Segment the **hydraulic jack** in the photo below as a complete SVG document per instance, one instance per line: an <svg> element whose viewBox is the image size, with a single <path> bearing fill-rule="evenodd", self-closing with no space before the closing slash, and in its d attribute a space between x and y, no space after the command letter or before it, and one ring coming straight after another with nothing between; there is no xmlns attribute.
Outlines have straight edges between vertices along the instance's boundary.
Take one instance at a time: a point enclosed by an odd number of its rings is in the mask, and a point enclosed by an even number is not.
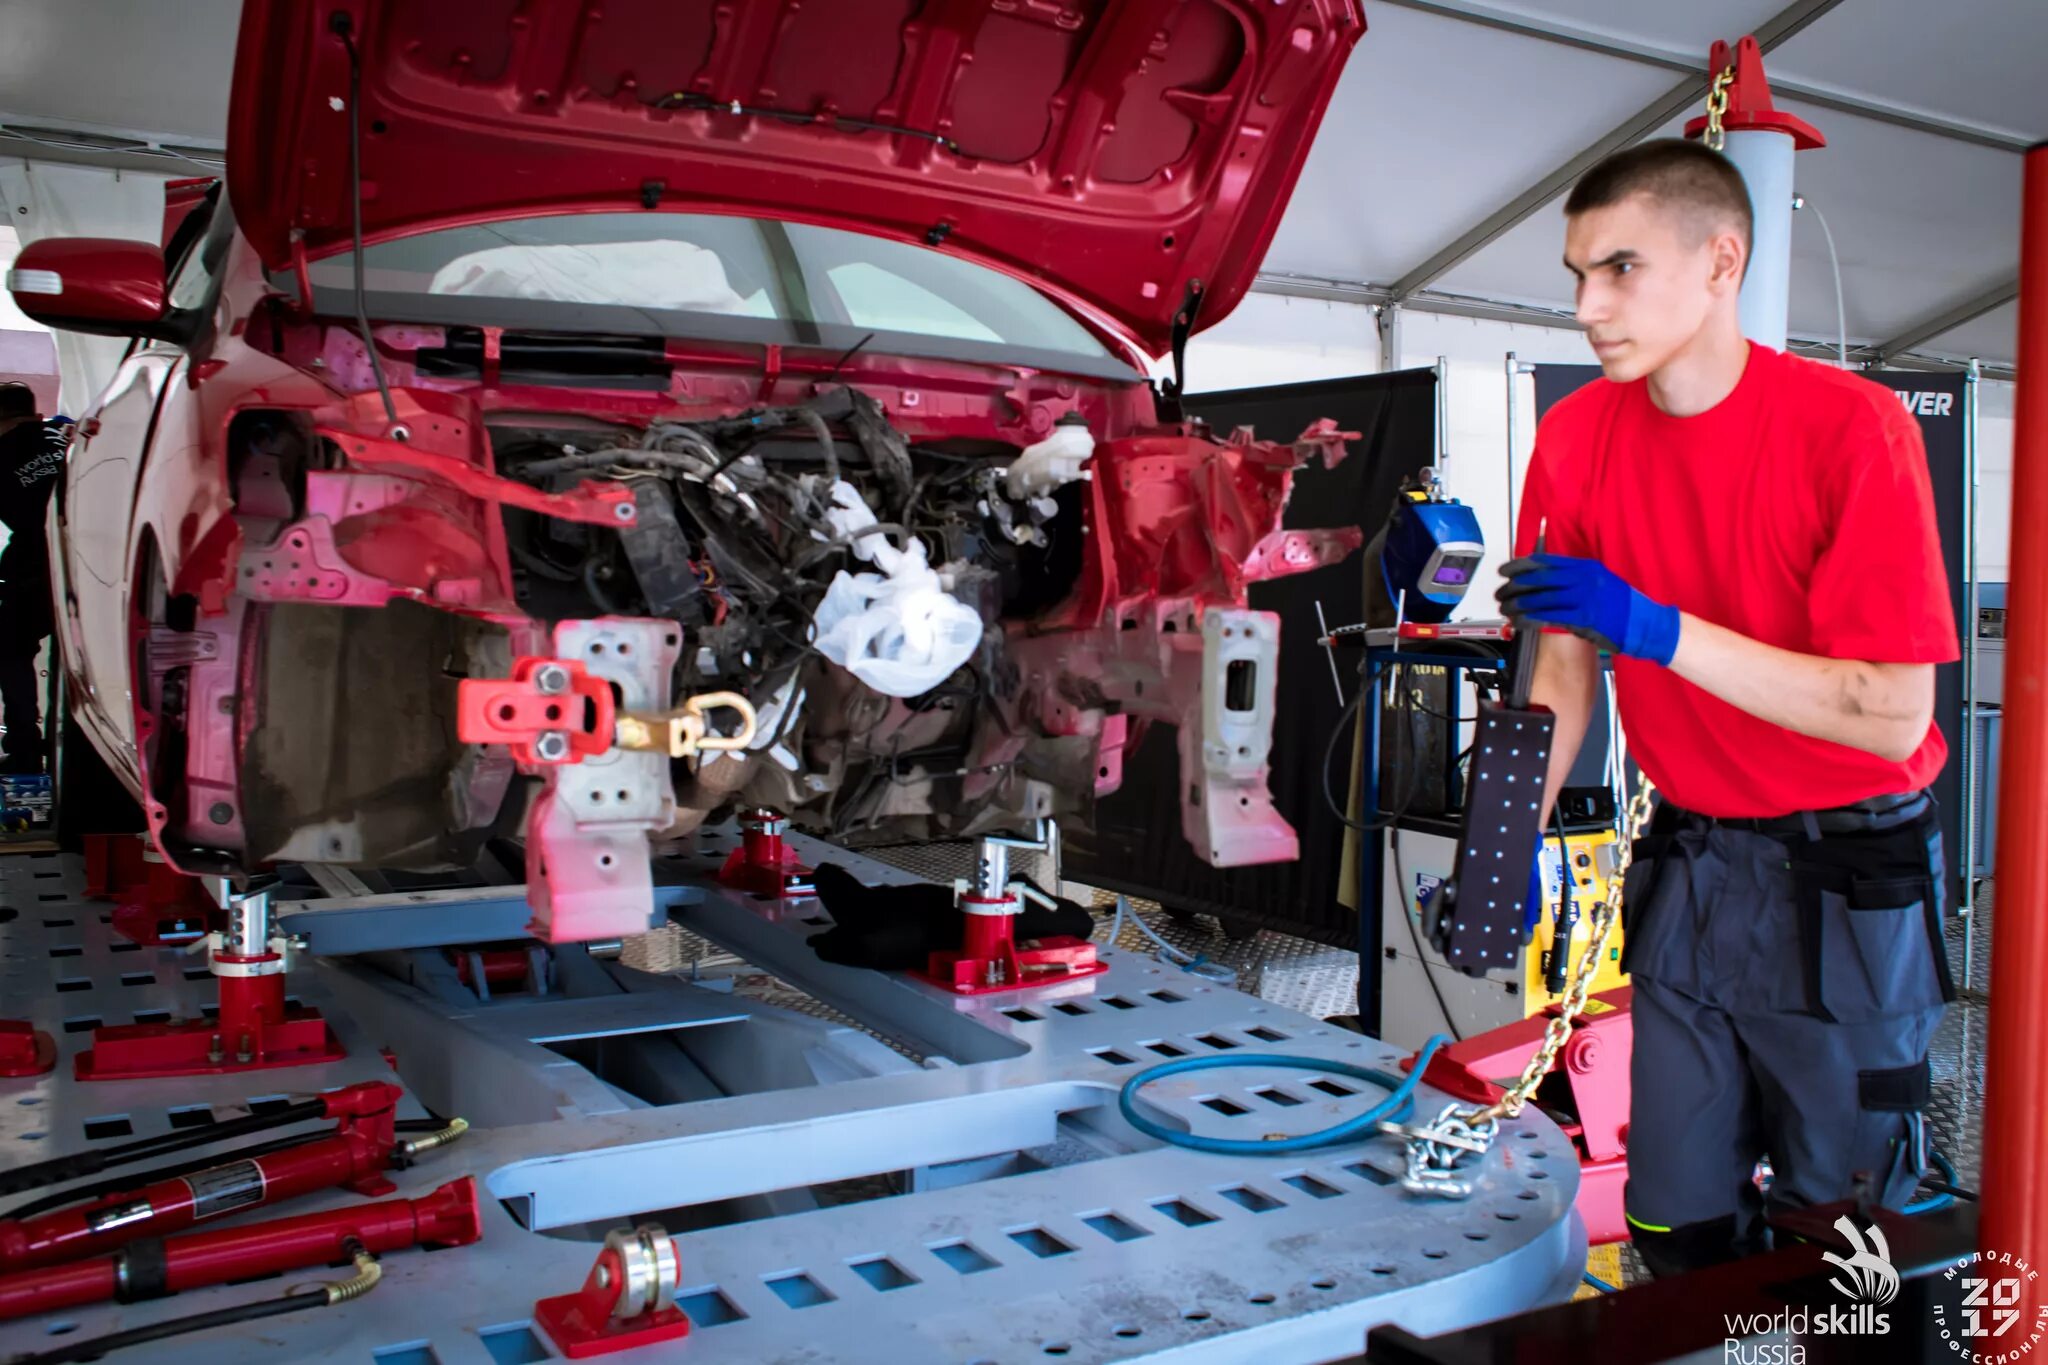
<svg viewBox="0 0 2048 1365"><path fill-rule="evenodd" d="M732 851L719 874L721 882L736 889L771 898L807 897L816 891L810 870L784 842L789 820L777 811L761 808L742 812L737 819L742 833L742 846Z"/></svg>
<svg viewBox="0 0 2048 1365"><path fill-rule="evenodd" d="M289 965L290 942L273 934L269 889L235 891L224 877L205 879L226 917L227 929L207 934L197 945L207 952L209 968L220 984L218 1019L95 1028L92 1046L75 1057L75 1078L86 1081L202 1074L314 1064L340 1059L345 1053L316 1009L286 1003L283 979Z"/></svg>
<svg viewBox="0 0 2048 1365"><path fill-rule="evenodd" d="M143 946L190 942L208 931L218 916L218 909L198 879L179 872L150 844L148 836L127 834L89 834L84 836L86 898L113 901L112 926L117 933Z"/></svg>
<svg viewBox="0 0 2048 1365"><path fill-rule="evenodd" d="M1051 908L1053 901L1024 881L1009 878L1008 850L1048 851L1058 833L1051 821L1040 821L1031 839L984 835L978 840L975 875L955 882L956 902L963 913L964 933L962 948L931 953L923 976L950 992L973 995L1040 985L1099 974L1107 970L1092 942L1063 935L1019 943L1015 938L1015 921L1025 897Z"/></svg>
<svg viewBox="0 0 2048 1365"><path fill-rule="evenodd" d="M462 1177L417 1200L398 1199L267 1222L143 1242L112 1254L0 1276L0 1321L105 1301L136 1302L200 1287L345 1261L352 1241L376 1255L416 1245L463 1246L480 1240L481 1224L474 1177Z"/></svg>
<svg viewBox="0 0 2048 1365"><path fill-rule="evenodd" d="M459 1121L426 1138L400 1144L395 1134L395 1108L404 1091L394 1084L370 1081L320 1096L327 1114L341 1121L327 1136L293 1139L228 1157L198 1170L110 1181L115 1190L94 1199L88 1190L74 1207L40 1210L82 1196L60 1193L25 1207L26 1215L0 1220L0 1271L13 1272L98 1254L145 1236L159 1236L226 1213L278 1202L337 1186L371 1198L392 1193L396 1188L383 1172L457 1136L467 1127Z"/></svg>

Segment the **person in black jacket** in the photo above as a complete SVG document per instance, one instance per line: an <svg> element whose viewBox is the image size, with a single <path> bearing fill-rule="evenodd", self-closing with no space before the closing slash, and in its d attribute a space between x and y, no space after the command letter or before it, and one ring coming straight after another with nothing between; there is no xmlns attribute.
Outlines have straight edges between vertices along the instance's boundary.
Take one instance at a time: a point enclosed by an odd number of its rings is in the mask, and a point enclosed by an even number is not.
<svg viewBox="0 0 2048 1365"><path fill-rule="evenodd" d="M45 763L35 663L42 641L53 632L53 613L45 525L45 510L63 464L67 424L43 419L32 391L25 384L0 384L0 522L7 527L8 541L0 556L0 721L4 721L6 755L0 762L0 772L41 773Z"/></svg>

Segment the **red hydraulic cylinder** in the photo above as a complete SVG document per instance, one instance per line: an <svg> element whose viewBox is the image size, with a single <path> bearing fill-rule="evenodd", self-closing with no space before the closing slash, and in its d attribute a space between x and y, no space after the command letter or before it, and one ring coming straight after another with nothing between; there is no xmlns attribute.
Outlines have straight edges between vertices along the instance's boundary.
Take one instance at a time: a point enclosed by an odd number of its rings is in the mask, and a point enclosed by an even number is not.
<svg viewBox="0 0 2048 1365"><path fill-rule="evenodd" d="M2013 536L1998 832L1998 913L1993 929L1985 1101L1980 1250L2036 1267L2048 1257L2048 1137L2041 1118L2048 1109L2048 913L2048 714L2048 533L2048 380L2048 145L2033 147L2024 160L2012 526L2034 530Z"/></svg>
<svg viewBox="0 0 2048 1365"><path fill-rule="evenodd" d="M344 1245L353 1238L375 1255L422 1244L460 1246L477 1242L481 1234L475 1179L465 1176L417 1200L394 1200L239 1227L163 1239L158 1256L139 1256L131 1249L79 1262L0 1276L0 1321L110 1300L133 1302L215 1284L337 1263L349 1257Z"/></svg>
<svg viewBox="0 0 2048 1365"><path fill-rule="evenodd" d="M730 853L720 872L720 880L728 886L764 897L799 898L814 894L815 886L810 869L785 842L789 819L772 809L758 808L741 812L738 822L742 833L742 844Z"/></svg>
<svg viewBox="0 0 2048 1365"><path fill-rule="evenodd" d="M237 1161L108 1196L94 1202L25 1219L0 1221L0 1271L17 1271L101 1253L145 1236L160 1236L230 1212L343 1185L364 1196L388 1194L396 1188L383 1174L395 1146L395 1104L403 1091L388 1083L367 1083L330 1095L330 1112L344 1120L336 1134L283 1151Z"/></svg>

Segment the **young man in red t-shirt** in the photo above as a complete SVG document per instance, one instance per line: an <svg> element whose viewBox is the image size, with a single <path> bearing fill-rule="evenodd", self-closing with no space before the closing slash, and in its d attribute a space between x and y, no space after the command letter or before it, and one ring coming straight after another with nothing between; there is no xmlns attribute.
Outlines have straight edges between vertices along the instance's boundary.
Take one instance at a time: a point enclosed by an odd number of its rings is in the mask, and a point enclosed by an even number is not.
<svg viewBox="0 0 2048 1365"><path fill-rule="evenodd" d="M1606 375L1557 405L1541 423L1501 605L1511 616L1545 624L1532 697L1557 713L1543 821L1586 733L1607 649L1631 754L1663 796L1627 879L1625 965L1635 985L1627 1216L1647 1265L1661 1275L1729 1259L1765 1245L1755 1162L1771 1161L1771 1209L1847 1199L1862 1172L1873 1200L1898 1208L1926 1169L1921 1112L1929 1090L1927 1049L1952 987L1939 935L1944 874L1938 817L1925 790L1948 752L1933 718L1934 665L1959 656L1921 434L1893 394L1867 379L1747 342L1738 323L1738 298L1751 243L1750 201L1738 173L1718 154L1692 143L1658 140L1615 155L1589 172L1568 197L1565 262L1578 281L1577 312Z"/></svg>

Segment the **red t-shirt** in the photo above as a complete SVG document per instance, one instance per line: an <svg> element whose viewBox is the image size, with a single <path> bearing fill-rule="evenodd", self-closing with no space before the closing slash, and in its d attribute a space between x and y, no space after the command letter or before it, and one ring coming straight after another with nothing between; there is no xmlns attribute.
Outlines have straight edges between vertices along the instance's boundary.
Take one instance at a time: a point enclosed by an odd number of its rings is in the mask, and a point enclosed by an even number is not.
<svg viewBox="0 0 2048 1365"><path fill-rule="evenodd" d="M1921 432L1892 391L1859 376L1753 344L1743 376L1729 396L1707 412L1679 419L1656 408L1643 381L1622 385L1599 379L1557 404L1541 422L1517 526L1517 554L1529 553L1546 518L1548 552L1597 559L1651 598L1763 642L1799 653L1876 662L1942 663L1958 658L1958 643ZM1926 786L1943 766L1948 747L1937 725L1904 763L1796 733L1738 710L1655 663L1618 657L1614 664L1619 707L1632 756L1672 802L1711 817L1765 817L1834 806Z"/></svg>

